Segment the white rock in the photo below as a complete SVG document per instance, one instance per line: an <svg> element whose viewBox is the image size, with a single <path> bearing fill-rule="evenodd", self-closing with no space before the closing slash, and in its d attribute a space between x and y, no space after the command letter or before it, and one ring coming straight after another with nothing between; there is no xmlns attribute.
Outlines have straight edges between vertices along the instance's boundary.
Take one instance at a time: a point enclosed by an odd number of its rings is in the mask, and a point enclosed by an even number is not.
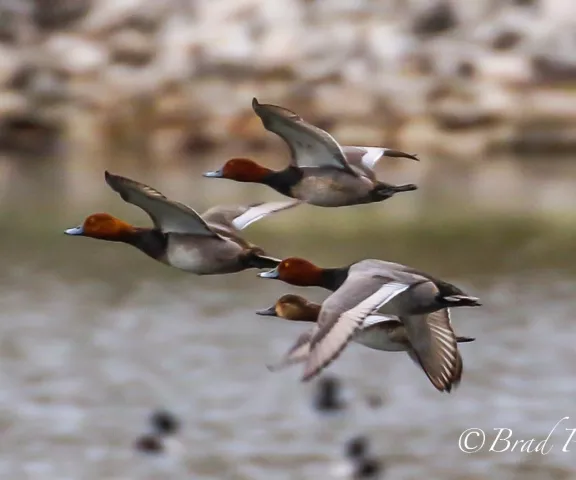
<svg viewBox="0 0 576 480"><path fill-rule="evenodd" d="M68 73L73 75L94 73L100 70L108 61L108 52L101 44L92 41L86 40L76 35L63 33L57 33L50 36L44 46L46 53L52 56L55 62Z"/></svg>
<svg viewBox="0 0 576 480"><path fill-rule="evenodd" d="M201 40L209 59L218 62L237 62L240 64L244 64L250 61L255 51L255 44L250 35L249 30L247 25L233 24L226 24L217 29L214 29Z"/></svg>
<svg viewBox="0 0 576 480"><path fill-rule="evenodd" d="M25 96L15 92L6 91L2 91L0 94L0 118L3 118L14 115L19 115L24 114L27 110L28 102Z"/></svg>
<svg viewBox="0 0 576 480"><path fill-rule="evenodd" d="M166 21L163 25L157 36L157 44L158 48L157 61L160 68L162 68L168 78L185 80L191 76L194 70L194 63L191 57L194 49L201 44L199 38L194 28L191 28L189 20L184 17L174 16Z"/></svg>
<svg viewBox="0 0 576 480"><path fill-rule="evenodd" d="M259 64L274 66L288 64L292 64L300 60L303 54L301 46L301 37L300 32L296 29L279 27L281 28L272 29L261 41L255 53L254 61Z"/></svg>
<svg viewBox="0 0 576 480"><path fill-rule="evenodd" d="M260 2L259 15L262 20L273 29L280 26L286 28L288 25L301 24L304 17L304 7L302 2L291 0L274 0L273 2L267 1Z"/></svg>
<svg viewBox="0 0 576 480"><path fill-rule="evenodd" d="M573 92L568 92L563 89L535 89L530 95L528 104L537 118L542 117L569 122L573 125L576 120L576 94Z"/></svg>
<svg viewBox="0 0 576 480"><path fill-rule="evenodd" d="M208 22L214 24L222 24L234 19L240 15L245 15L253 11L257 11L263 2L260 0L236 0L232 1L210 0L196 0L195 9L199 23L203 23Z"/></svg>
<svg viewBox="0 0 576 480"><path fill-rule="evenodd" d="M476 60L476 65L480 76L486 78L499 81L503 83L522 83L529 82L533 77L533 71L530 59L525 54L511 53L488 53Z"/></svg>
<svg viewBox="0 0 576 480"><path fill-rule="evenodd" d="M408 36L401 29L398 24L380 24L368 26L365 32L366 47L371 58L380 63L387 69L397 69L402 58L406 56L412 49L416 47L416 41Z"/></svg>
<svg viewBox="0 0 576 480"><path fill-rule="evenodd" d="M138 31L134 29L123 29L110 36L108 44L111 54L115 60L121 63L125 63L131 65L144 65L150 62L156 53L156 42L151 36Z"/></svg>
<svg viewBox="0 0 576 480"><path fill-rule="evenodd" d="M22 62L21 55L18 50L0 45L0 86L5 86L10 81L21 66Z"/></svg>

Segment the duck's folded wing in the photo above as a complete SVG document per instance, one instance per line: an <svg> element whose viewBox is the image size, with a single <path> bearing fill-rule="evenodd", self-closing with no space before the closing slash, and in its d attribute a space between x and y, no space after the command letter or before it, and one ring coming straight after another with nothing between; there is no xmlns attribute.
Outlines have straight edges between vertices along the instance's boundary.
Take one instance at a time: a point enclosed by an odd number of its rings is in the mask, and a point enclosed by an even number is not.
<svg viewBox="0 0 576 480"><path fill-rule="evenodd" d="M167 233L176 233L200 235L220 238L193 209L181 203L169 200L159 191L151 187L128 178L106 172L105 179L108 185L121 196L123 200L141 208L150 216L156 227Z"/></svg>
<svg viewBox="0 0 576 480"><path fill-rule="evenodd" d="M443 309L427 315L418 315L407 317L402 317L413 350L410 354L414 361L420 365L434 386L440 391L450 392L453 386L459 385L462 373L462 361L457 346L457 339L451 325L449 309Z"/></svg>
<svg viewBox="0 0 576 480"><path fill-rule="evenodd" d="M267 104L260 104L255 97L252 103L253 109L260 118L265 128L281 137L290 148L293 164L298 167L329 167L336 168L357 176L357 174L349 165L342 149L336 140L327 132L307 122L294 112L279 106Z"/></svg>
<svg viewBox="0 0 576 480"><path fill-rule="evenodd" d="M310 351L303 376L303 381L307 381L313 378L338 357L357 331L361 328L367 316L409 288L411 285L390 280L380 285L380 288L353 307L343 312L331 303L323 305L318 321L318 332L311 341ZM346 288L337 291L331 297L338 295L347 295ZM385 280L383 277L379 277L379 281Z"/></svg>
<svg viewBox="0 0 576 480"><path fill-rule="evenodd" d="M306 360L310 351L310 342L317 330L317 326L314 327L304 332L300 335L295 343L282 358L281 360L274 364L268 365L267 368L271 371L277 371L285 368L291 365L303 362Z"/></svg>
<svg viewBox="0 0 576 480"><path fill-rule="evenodd" d="M299 200L284 201L261 203L248 206L213 207L202 215L203 219L210 224L215 224L228 229L241 230L245 228L249 225L271 214L297 206L301 203Z"/></svg>

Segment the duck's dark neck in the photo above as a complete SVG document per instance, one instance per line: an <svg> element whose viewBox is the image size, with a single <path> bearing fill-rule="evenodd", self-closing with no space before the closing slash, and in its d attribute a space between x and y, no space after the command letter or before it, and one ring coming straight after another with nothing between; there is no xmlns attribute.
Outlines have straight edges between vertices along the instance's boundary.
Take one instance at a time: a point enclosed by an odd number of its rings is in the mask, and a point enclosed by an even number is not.
<svg viewBox="0 0 576 480"><path fill-rule="evenodd" d="M332 268L326 268L322 270L321 282L321 286L332 291L336 291L344 282L347 278L349 271L349 266L344 267Z"/></svg>
<svg viewBox="0 0 576 480"><path fill-rule="evenodd" d="M135 228L129 232L124 232L115 240L117 241L131 245L139 249L149 256L156 259L160 257L165 253L168 239L166 235L157 229L147 228Z"/></svg>
<svg viewBox="0 0 576 480"><path fill-rule="evenodd" d="M262 179L261 183L269 186L285 196L292 197L292 187L296 185L302 178L302 171L296 167L290 166L285 169L280 171L272 171L269 173Z"/></svg>

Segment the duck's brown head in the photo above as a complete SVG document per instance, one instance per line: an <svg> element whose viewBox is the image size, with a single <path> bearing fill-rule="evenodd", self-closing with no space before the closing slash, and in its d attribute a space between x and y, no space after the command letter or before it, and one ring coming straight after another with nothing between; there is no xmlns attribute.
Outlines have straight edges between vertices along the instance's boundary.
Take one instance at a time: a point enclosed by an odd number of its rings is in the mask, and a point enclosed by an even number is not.
<svg viewBox="0 0 576 480"><path fill-rule="evenodd" d="M265 278L279 279L287 283L298 286L322 286L323 274L323 269L304 259L296 257L292 257L284 260L274 269L267 272L260 273L259 276Z"/></svg>
<svg viewBox="0 0 576 480"><path fill-rule="evenodd" d="M247 158L233 158L228 160L220 170L203 173L203 177L216 178L224 178L242 182L250 182L257 183L262 182L264 178L272 172L272 171Z"/></svg>
<svg viewBox="0 0 576 480"><path fill-rule="evenodd" d="M74 235L114 241L120 241L128 235L133 234L135 230L133 226L107 213L97 213L88 216L80 226L68 229L64 233L68 235Z"/></svg>
<svg viewBox="0 0 576 480"><path fill-rule="evenodd" d="M321 306L317 304L310 302L306 299L300 296L291 294L286 294L278 299L275 304L267 309L260 310L256 312L258 315L269 316L274 316L289 320L298 321L304 321L315 322L317 320Z"/></svg>

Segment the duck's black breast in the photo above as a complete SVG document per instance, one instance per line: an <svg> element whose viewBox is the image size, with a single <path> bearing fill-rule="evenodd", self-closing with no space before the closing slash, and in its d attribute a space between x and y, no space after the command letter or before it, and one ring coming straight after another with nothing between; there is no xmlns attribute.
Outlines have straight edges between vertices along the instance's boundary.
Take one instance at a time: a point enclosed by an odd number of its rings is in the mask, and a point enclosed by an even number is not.
<svg viewBox="0 0 576 480"><path fill-rule="evenodd" d="M129 243L138 248L149 256L155 259L159 259L166 254L168 241L168 235L157 229L143 229L137 231Z"/></svg>
<svg viewBox="0 0 576 480"><path fill-rule="evenodd" d="M266 176L262 181L262 183L266 184L280 193L286 196L293 198L292 188L298 184L303 179L303 171L294 166L290 166L285 169L277 172L273 172Z"/></svg>

